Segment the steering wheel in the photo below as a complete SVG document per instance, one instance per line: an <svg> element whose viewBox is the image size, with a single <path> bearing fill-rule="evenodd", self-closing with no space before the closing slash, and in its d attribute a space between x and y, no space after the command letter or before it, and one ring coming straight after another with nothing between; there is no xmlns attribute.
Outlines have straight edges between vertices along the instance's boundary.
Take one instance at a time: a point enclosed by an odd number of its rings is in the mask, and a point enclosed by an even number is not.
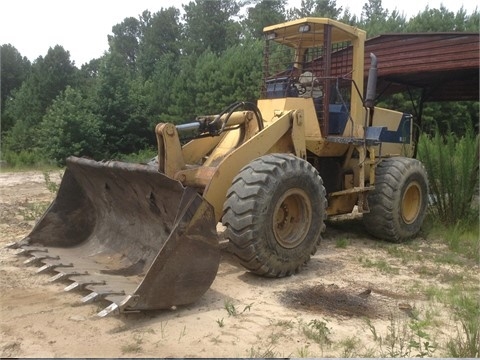
<svg viewBox="0 0 480 360"><path fill-rule="evenodd" d="M295 86L297 87L299 95L301 95L305 94L307 90L305 86L304 85L300 83L296 83Z"/></svg>

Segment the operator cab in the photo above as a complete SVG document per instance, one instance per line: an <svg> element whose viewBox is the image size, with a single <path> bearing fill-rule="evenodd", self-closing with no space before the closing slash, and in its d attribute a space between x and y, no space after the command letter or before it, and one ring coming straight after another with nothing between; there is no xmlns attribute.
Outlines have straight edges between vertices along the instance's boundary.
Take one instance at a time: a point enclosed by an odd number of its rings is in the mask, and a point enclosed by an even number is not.
<svg viewBox="0 0 480 360"><path fill-rule="evenodd" d="M264 28L265 42L262 95L262 99L295 98L309 98L313 101L317 118L323 134L332 135L341 135L344 131L352 110L357 111L362 108L362 96L356 89L363 90L363 45L365 33L361 30L324 18L305 18L299 20ZM358 92L352 100L352 91ZM361 50L362 56L356 56Z"/></svg>

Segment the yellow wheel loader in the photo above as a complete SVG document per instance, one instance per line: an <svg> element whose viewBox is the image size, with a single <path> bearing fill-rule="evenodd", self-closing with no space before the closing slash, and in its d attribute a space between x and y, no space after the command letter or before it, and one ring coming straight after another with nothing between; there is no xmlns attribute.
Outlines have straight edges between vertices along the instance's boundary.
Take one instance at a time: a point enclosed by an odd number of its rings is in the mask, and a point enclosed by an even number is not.
<svg viewBox="0 0 480 360"><path fill-rule="evenodd" d="M219 242L216 227L219 222L223 223L229 248L248 271L268 277L283 277L297 272L316 252L327 217L350 213L355 209L362 214L366 229L374 236L388 241L399 242L417 235L422 224L427 206L427 177L422 164L413 158L412 115L375 107L377 59L371 53L368 82L364 90L364 31L326 18L305 18L264 28L265 42L261 98L256 102L237 102L215 115L198 116L193 122L180 125L161 123L155 129L158 145L158 156L148 164L133 164L111 161L99 162L82 158L70 157L56 198L28 236L10 246L30 256L26 263L40 263L39 272L49 271L55 274L50 280L70 280L66 290L81 289L85 291L84 303L104 298L110 304L98 315L154 309L165 309L194 302L208 290L216 275L220 260Z"/></svg>

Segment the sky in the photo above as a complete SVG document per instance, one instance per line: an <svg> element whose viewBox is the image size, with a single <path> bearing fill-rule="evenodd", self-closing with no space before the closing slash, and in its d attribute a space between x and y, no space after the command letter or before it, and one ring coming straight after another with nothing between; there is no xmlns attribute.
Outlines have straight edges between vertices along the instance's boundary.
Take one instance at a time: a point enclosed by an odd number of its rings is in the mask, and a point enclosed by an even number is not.
<svg viewBox="0 0 480 360"><path fill-rule="evenodd" d="M11 44L24 56L33 61L40 56L45 56L49 48L59 44L66 50L70 52L70 57L77 67L103 55L108 49L107 37L111 32L112 26L122 22L127 17L138 17L143 11L147 9L154 13L163 8L174 6L181 9L182 1L168 0L84 0L80 1L64 0L7 0L0 3L0 45ZM395 9L409 18L424 10L427 5L432 9L437 8L442 4L450 11L456 12L463 6L469 15L475 10L478 5L477 0L418 0L414 1L382 0L382 6L391 12ZM365 0L336 0L337 7L349 8L351 13L360 16ZM290 0L289 4L293 7L299 7L301 0ZM190 2L187 0L182 3Z"/></svg>

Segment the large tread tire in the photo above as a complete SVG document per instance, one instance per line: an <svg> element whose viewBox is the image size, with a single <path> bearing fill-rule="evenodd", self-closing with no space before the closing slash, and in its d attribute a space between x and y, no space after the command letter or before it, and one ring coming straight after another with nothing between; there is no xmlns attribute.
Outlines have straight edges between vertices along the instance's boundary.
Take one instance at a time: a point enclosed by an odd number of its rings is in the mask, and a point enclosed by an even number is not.
<svg viewBox="0 0 480 360"><path fill-rule="evenodd" d="M402 157L394 157L382 160L376 167L375 190L368 194L368 201L370 212L363 215L363 222L367 231L373 236L390 242L399 243L416 236L421 229L426 213L428 198L428 181L425 169L421 162L415 159Z"/></svg>
<svg viewBox="0 0 480 360"><path fill-rule="evenodd" d="M242 265L251 272L268 277L283 277L297 273L316 251L321 239L321 234L325 228L325 222L327 201L322 180L316 169L306 161L290 154L269 154L256 159L243 168L234 179L230 188L224 205L222 221L226 229L224 235L229 241L230 249L239 259Z"/></svg>

